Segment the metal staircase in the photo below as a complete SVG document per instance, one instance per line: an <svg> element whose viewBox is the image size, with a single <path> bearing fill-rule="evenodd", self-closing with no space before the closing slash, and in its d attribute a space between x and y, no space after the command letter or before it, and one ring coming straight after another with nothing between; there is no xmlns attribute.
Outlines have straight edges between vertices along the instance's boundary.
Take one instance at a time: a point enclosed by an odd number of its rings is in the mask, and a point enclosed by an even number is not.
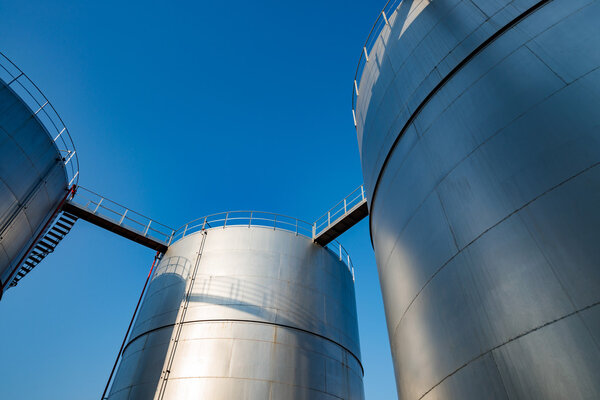
<svg viewBox="0 0 600 400"><path fill-rule="evenodd" d="M60 242L69 232L78 218L75 216L67 212L62 212L45 234L35 245L30 252L11 282L10 287L16 286L20 280L30 272L49 254L53 252L56 247Z"/></svg>

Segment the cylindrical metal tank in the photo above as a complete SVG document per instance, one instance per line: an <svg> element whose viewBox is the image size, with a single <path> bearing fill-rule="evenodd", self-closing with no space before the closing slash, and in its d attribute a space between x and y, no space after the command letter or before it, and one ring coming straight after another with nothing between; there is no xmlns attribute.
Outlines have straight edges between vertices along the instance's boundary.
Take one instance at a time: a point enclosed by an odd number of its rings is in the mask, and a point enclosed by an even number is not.
<svg viewBox="0 0 600 400"><path fill-rule="evenodd" d="M76 181L77 169L75 151L66 128L48 101L35 85L13 63L0 53L0 297L11 281L23 258L67 194L70 186Z"/></svg>
<svg viewBox="0 0 600 400"><path fill-rule="evenodd" d="M578 0L531 1L485 0L405 0L380 16L375 33L364 50L355 88L355 113L364 178L370 205L370 228L380 277L400 399L600 399L600 164L600 1Z"/></svg>
<svg viewBox="0 0 600 400"><path fill-rule="evenodd" d="M112 400L131 399L209 399L213 400L246 399L364 399L353 276L341 256L315 244L290 223L291 231L277 227L283 217L264 213L242 217L235 213L226 213L186 225L180 230L155 271L121 360L108 398Z"/></svg>

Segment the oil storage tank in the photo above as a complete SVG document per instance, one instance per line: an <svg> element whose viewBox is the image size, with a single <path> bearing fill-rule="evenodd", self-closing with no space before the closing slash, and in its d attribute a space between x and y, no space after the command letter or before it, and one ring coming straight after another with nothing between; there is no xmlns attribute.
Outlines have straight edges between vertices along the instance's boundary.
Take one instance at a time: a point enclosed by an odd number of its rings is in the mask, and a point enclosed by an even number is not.
<svg viewBox="0 0 600 400"><path fill-rule="evenodd" d="M399 399L600 399L600 259L600 37L600 1L578 0L531 1L485 0L390 0L365 46L354 86L354 108L362 165L370 209L370 230L380 276Z"/></svg>
<svg viewBox="0 0 600 400"><path fill-rule="evenodd" d="M176 232L173 241L154 273L127 344L109 394L109 399L299 399L364 399L352 269L341 246L333 252L311 242L312 225L284 216L255 212L234 212L213 215L188 224Z"/></svg>
<svg viewBox="0 0 600 400"><path fill-rule="evenodd" d="M20 69L0 52L0 296L13 281L24 258L47 226L56 216L71 187L76 183L78 172L77 158L74 146L67 130L62 121L50 103L37 87Z"/></svg>

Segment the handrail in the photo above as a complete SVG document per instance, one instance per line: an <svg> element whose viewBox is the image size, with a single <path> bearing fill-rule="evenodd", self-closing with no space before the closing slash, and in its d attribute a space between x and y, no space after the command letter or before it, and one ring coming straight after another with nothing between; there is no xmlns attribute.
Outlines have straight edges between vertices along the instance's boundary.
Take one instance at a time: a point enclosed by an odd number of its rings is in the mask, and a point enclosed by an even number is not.
<svg viewBox="0 0 600 400"><path fill-rule="evenodd" d="M384 26L389 24L389 19L401 4L403 0L388 0L381 12L379 14L369 34L361 51L355 74L352 95L352 110L355 129L357 127L356 110L356 99L359 95L360 79L361 81L363 68L369 60L369 55Z"/></svg>
<svg viewBox="0 0 600 400"><path fill-rule="evenodd" d="M171 243L180 239L190 234L206 229L221 227L223 228L231 226L245 226L249 227L256 226L267 227L280 230L284 230L312 238L312 225L308 222L295 218L280 214L250 210L237 210L212 214L196 219L175 230Z"/></svg>
<svg viewBox="0 0 600 400"><path fill-rule="evenodd" d="M338 219L345 215L354 208L356 207L366 199L365 194L364 185L361 185L353 191L324 214L316 220L313 224L314 225L313 238L329 227Z"/></svg>
<svg viewBox="0 0 600 400"><path fill-rule="evenodd" d="M51 103L32 80L4 54L0 51L0 77L6 84L11 89L19 96L31 111L39 122L45 127L61 157L66 170L69 190L77 184L79 177L79 167L78 156L71 136L63 121Z"/></svg>
<svg viewBox="0 0 600 400"><path fill-rule="evenodd" d="M191 234L205 230L219 228L224 229L235 226L254 227L260 227L286 231L312 239L314 239L314 224L295 218L280 214L260 211L244 210L239 210L212 214L196 219L186 224L175 230L168 244L169 245ZM338 241L333 241L324 247L340 259L348 268L354 278L354 267L347 251Z"/></svg>
<svg viewBox="0 0 600 400"><path fill-rule="evenodd" d="M74 193L68 200L72 204L91 213L122 227L135 232L142 236L156 240L168 247L173 243L191 234L205 230L219 228L223 229L236 226L253 227L260 227L291 232L314 240L316 223L311 223L281 214L260 211L246 210L224 212L208 215L191 221L177 229L172 228L157 222L122 205L112 201L88 189L78 186L74 188ZM347 251L340 243L335 240L323 246L347 266L354 280L354 267ZM361 185L357 190L361 191L358 197L364 198L364 190ZM353 201L346 204L355 205Z"/></svg>
<svg viewBox="0 0 600 400"><path fill-rule="evenodd" d="M168 246L175 231L171 228L152 219L129 209L129 208L112 201L88 189L78 186L73 197L69 200L76 205L92 213L115 223L128 229L135 231L143 236L158 240Z"/></svg>

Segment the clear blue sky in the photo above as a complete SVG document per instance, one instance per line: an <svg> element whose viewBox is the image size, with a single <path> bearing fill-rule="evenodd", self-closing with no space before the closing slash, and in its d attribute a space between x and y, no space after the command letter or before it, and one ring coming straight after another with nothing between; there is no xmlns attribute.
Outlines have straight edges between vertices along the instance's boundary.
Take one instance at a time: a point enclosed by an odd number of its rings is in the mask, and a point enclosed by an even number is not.
<svg viewBox="0 0 600 400"><path fill-rule="evenodd" d="M360 49L384 1L236 1L224 2L96 1L0 1L0 48L35 81L53 103L73 135L80 156L81 184L175 228L194 218L219 211L249 209L272 211L312 221L362 182L357 143L350 109L352 82ZM2 360L0 364L0 399L99 399L153 257L152 251L80 221L57 250L0 301ZM340 238L356 264L358 312L367 399L396 399L395 385L376 267L368 233L368 220L364 220Z"/></svg>

